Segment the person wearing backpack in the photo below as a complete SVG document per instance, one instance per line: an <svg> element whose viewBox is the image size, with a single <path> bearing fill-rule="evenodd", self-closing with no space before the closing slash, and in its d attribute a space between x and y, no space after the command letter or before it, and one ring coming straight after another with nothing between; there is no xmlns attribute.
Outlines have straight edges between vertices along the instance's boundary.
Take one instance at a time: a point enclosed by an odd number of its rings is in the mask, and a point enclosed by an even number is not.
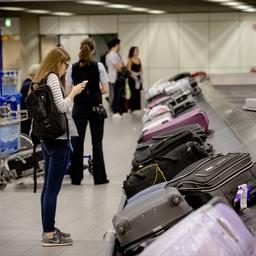
<svg viewBox="0 0 256 256"><path fill-rule="evenodd" d="M45 169L43 189L41 195L41 210L43 231L42 236L42 246L50 247L51 246L58 246L71 245L73 241L71 238L70 234L62 232L57 228L55 226L55 218L57 198L62 184L63 178L67 168L70 152L69 136L74 136L72 127L70 110L75 96L81 93L85 88L85 83L80 83L72 88L68 96L64 96L64 86L60 81L61 77L63 77L69 65L70 57L68 53L64 49L58 48L53 48L48 54L42 62L33 80L33 90L36 91L36 88L46 82L47 86L49 86L58 112L65 113L68 128L66 132L57 138L45 141L41 139L41 143L44 156L44 165ZM32 119L33 117L33 110L32 112Z"/></svg>
<svg viewBox="0 0 256 256"><path fill-rule="evenodd" d="M105 69L102 63L93 62L93 56L95 45L93 38L87 38L80 43L79 61L73 64L71 68L68 70L66 78L69 84L76 84L88 79L88 83L85 90L81 94L76 96L74 100L74 105L72 113L78 132L79 136L78 138L74 137L72 139L73 151L71 155L70 176L72 185L80 185L83 178L83 159L84 141L87 125L89 123L92 141L92 152L93 160L92 160L94 184L97 185L109 183L106 173L103 152L103 145L102 145L104 129L104 120L106 117L106 112L102 104L102 93L106 92L108 88L108 77Z"/></svg>
<svg viewBox="0 0 256 256"><path fill-rule="evenodd" d="M28 70L28 76L23 82L21 86L20 92L22 96L21 101L21 108L22 110L26 110L27 109L26 104L26 99L29 93L29 89L30 89L32 83L32 79L33 79L37 71L40 66L39 64L34 64L30 66ZM27 120L21 122L21 133L25 133L23 134L29 135L31 128L31 120L30 115Z"/></svg>

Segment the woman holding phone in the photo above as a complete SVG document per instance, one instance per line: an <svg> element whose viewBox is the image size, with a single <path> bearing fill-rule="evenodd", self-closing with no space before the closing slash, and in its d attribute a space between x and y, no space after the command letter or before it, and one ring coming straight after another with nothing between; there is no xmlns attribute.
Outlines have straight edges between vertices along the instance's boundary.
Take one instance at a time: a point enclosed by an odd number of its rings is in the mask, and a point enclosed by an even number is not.
<svg viewBox="0 0 256 256"><path fill-rule="evenodd" d="M74 100L74 105L72 115L78 131L79 137L73 137L72 139L73 151L71 155L71 163L69 171L70 171L71 183L75 185L80 185L83 178L83 166L84 142L87 125L89 122L92 144L92 152L93 158L92 162L94 185L107 184L109 181L106 173L103 152L103 145L102 145L104 129L104 115L101 115L100 111L104 109L102 105L102 94L108 90L108 77L105 69L102 63L93 62L93 56L95 47L95 43L92 38L87 38L80 43L79 62L74 63L67 73L67 80L70 85L80 83L84 81L88 81L86 88L81 94L76 96Z"/></svg>

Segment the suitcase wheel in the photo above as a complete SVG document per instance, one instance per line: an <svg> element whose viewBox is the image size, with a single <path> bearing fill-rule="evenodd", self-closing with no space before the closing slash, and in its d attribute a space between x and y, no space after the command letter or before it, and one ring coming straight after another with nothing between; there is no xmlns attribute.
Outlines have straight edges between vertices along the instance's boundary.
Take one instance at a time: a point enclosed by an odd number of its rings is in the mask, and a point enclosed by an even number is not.
<svg viewBox="0 0 256 256"><path fill-rule="evenodd" d="M181 201L181 196L179 195L173 195L173 196L168 199L170 200L168 200L171 206L174 207L179 205Z"/></svg>

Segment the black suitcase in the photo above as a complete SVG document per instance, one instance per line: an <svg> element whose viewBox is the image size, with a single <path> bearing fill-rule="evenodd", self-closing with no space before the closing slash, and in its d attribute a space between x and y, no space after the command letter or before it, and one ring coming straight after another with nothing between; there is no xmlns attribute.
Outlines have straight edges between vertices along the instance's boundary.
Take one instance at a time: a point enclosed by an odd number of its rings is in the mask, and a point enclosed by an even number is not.
<svg viewBox="0 0 256 256"><path fill-rule="evenodd" d="M172 130L163 132L163 133L157 136L155 136L151 139L163 139L167 137L172 134L174 134L178 132L186 131L190 131L197 135L198 136L204 141L207 139L207 135L199 124L192 124L190 125L185 125L178 128L176 128Z"/></svg>
<svg viewBox="0 0 256 256"><path fill-rule="evenodd" d="M168 181L168 186L176 187L181 193L186 194L197 192L204 192L208 193L212 196L220 196L227 199L231 204L237 191L238 185L251 182L255 184L256 176L256 167L254 163L251 158L250 154L246 153L229 153L225 155L220 154L198 161L192 164L183 170L169 182Z"/></svg>
<svg viewBox="0 0 256 256"><path fill-rule="evenodd" d="M190 77L191 75L192 74L188 72L184 72L182 73L176 74L176 75L168 79L168 81L177 81L186 77Z"/></svg>
<svg viewBox="0 0 256 256"><path fill-rule="evenodd" d="M186 143L181 145L169 152L165 155L158 157L157 156L154 158L154 162L142 168L137 170L133 170L132 172L123 183L123 188L128 198L132 197L135 194L144 189L148 187L162 182L171 180L174 177L182 170L187 166L196 161L203 158L207 157L208 153L203 146L198 143L194 141L190 141Z"/></svg>
<svg viewBox="0 0 256 256"><path fill-rule="evenodd" d="M182 131L170 134L170 135L163 137L165 138L157 137L153 138L147 142L145 143L139 144L136 149L134 155L132 162L133 169L137 169L150 163L154 160L155 157L162 157L175 148L189 141L195 141L202 145L204 144L201 138L194 133L190 131L186 130L187 131Z"/></svg>
<svg viewBox="0 0 256 256"><path fill-rule="evenodd" d="M256 235L256 205L255 205L248 208L241 210L240 209L239 215L242 220L250 231L255 235Z"/></svg>
<svg viewBox="0 0 256 256"><path fill-rule="evenodd" d="M22 177L26 177L31 175L33 174L34 164L34 158L32 154L32 153L25 156L18 156L13 159L8 161L8 166L11 171L15 172L16 176L17 179ZM36 151L36 169L40 169L39 161L43 161L43 153L42 151L38 151L37 153Z"/></svg>

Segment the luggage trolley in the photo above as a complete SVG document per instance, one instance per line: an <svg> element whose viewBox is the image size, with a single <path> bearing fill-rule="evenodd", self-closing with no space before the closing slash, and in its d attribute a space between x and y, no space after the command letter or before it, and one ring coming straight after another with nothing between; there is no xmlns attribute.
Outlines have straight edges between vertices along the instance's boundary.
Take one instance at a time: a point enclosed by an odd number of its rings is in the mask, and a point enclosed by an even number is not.
<svg viewBox="0 0 256 256"><path fill-rule="evenodd" d="M6 187L7 183L16 178L17 175L9 169L8 162L9 157L14 156L12 157L17 157L18 152L20 147L20 122L27 119L27 112L18 110L14 111L10 109L8 105L0 106L0 189L4 189Z"/></svg>
<svg viewBox="0 0 256 256"><path fill-rule="evenodd" d="M34 156L32 156L33 152L33 143L30 137L20 133L20 123L28 118L27 110L20 110L21 94L16 91L16 86L18 82L18 71L5 71L7 72L0 71L0 189L4 189L8 183L16 181L22 183L23 178L33 175L34 165ZM38 154L41 150L37 149L36 150L35 158L39 160ZM38 161L38 169L41 169L40 163L42 162Z"/></svg>

